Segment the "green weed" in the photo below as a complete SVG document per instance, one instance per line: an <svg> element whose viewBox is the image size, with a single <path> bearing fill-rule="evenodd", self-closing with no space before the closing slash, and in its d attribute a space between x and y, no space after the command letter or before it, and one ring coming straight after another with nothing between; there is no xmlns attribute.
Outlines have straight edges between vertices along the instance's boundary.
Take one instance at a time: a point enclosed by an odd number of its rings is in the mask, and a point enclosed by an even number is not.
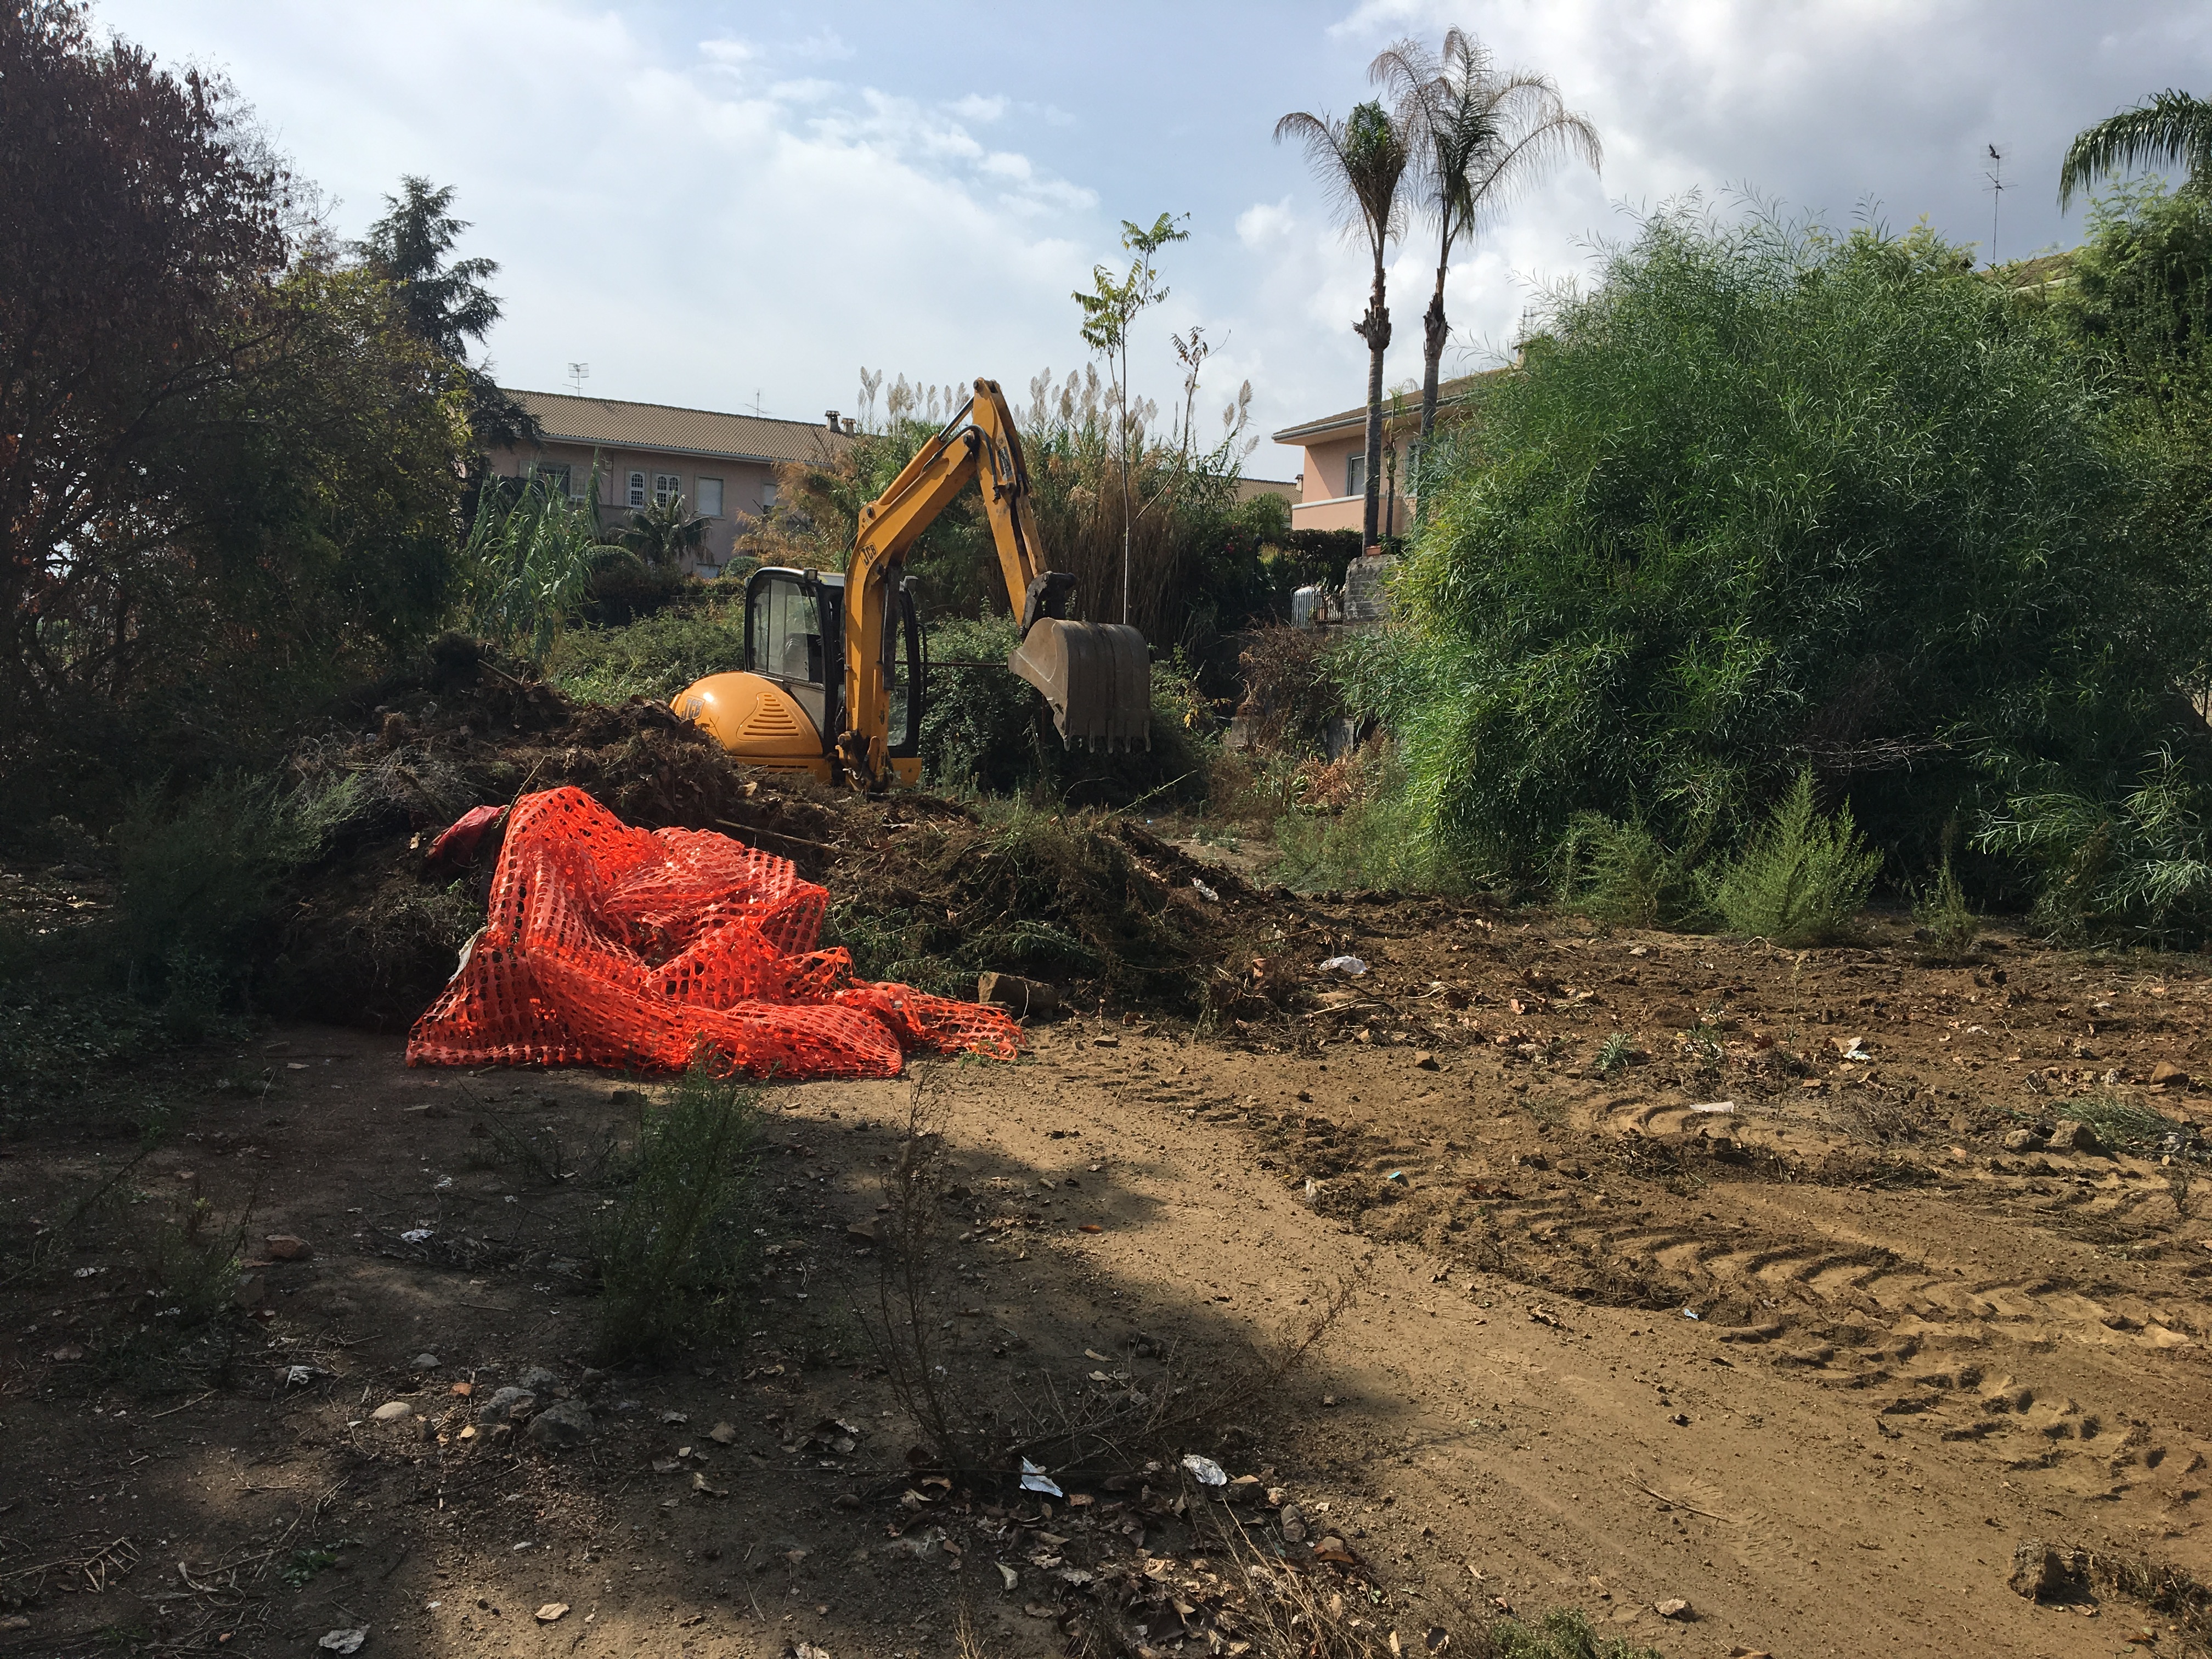
<svg viewBox="0 0 2212 1659"><path fill-rule="evenodd" d="M271 924L278 899L280 877L301 860L312 845L278 787L270 780L238 775L171 800L156 792L144 793L116 832L119 856L122 945L135 978L142 983L157 981L173 962L188 962L195 971L241 975Z"/></svg>
<svg viewBox="0 0 2212 1659"><path fill-rule="evenodd" d="M2049 1109L2054 1113L2089 1125L2108 1148L2131 1152L2157 1154L2170 1145L2184 1148L2184 1156L2203 1157L2193 1126L2164 1115L2136 1100L2109 1095L2069 1100Z"/></svg>
<svg viewBox="0 0 2212 1659"><path fill-rule="evenodd" d="M580 702L617 704L635 695L663 702L704 676L744 666L744 611L741 586L732 597L692 608L664 610L622 627L576 629L563 635L547 668L548 679L566 695Z"/></svg>
<svg viewBox="0 0 2212 1659"><path fill-rule="evenodd" d="M1287 811L1275 822L1276 844L1280 858L1273 873L1286 885L1304 891L1350 889L1451 892L1466 892L1476 883L1427 831L1420 806L1407 787L1409 780L1393 752L1360 756L1356 798L1334 812Z"/></svg>
<svg viewBox="0 0 2212 1659"><path fill-rule="evenodd" d="M619 1173L623 1189L593 1228L592 1245L602 1288L599 1350L609 1360L655 1358L728 1329L748 1252L738 1215L750 1184L763 1123L757 1090L715 1077L704 1054L642 1116L637 1144Z"/></svg>
<svg viewBox="0 0 2212 1659"><path fill-rule="evenodd" d="M1966 955L1973 946L1979 920L1970 908L1947 852L1934 884L1917 899L1912 911L1917 924L1929 934L1933 956L1954 960Z"/></svg>
<svg viewBox="0 0 2212 1659"><path fill-rule="evenodd" d="M1533 1626L1509 1619L1491 1625L1485 1633L1490 1650L1498 1659L1662 1659L1658 1650L1636 1644L1625 1638L1602 1637L1592 1630L1585 1616L1577 1609L1555 1609Z"/></svg>
<svg viewBox="0 0 2212 1659"><path fill-rule="evenodd" d="M1696 878L1696 867L1705 848L1701 836L1683 853L1670 852L1639 817L1620 822L1588 812L1572 821L1556 854L1559 872L1558 893L1560 904L1607 923L1637 928L1690 929L1707 920L1705 896Z"/></svg>
<svg viewBox="0 0 2212 1659"><path fill-rule="evenodd" d="M1594 1062L1595 1069L1602 1075L1609 1075L1614 1071L1630 1063L1635 1054L1632 1040L1627 1034L1614 1030L1607 1036L1599 1048Z"/></svg>

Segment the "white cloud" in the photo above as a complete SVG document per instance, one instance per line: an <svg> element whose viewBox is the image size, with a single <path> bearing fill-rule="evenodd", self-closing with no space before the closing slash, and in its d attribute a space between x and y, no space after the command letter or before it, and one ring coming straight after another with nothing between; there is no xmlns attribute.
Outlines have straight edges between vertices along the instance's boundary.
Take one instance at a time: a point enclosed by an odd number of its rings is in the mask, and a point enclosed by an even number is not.
<svg viewBox="0 0 2212 1659"><path fill-rule="evenodd" d="M893 93L817 80L754 84L781 62L848 57L851 49L827 31L792 46L721 37L671 63L623 19L544 0L489 11L404 0L375 9L267 9L226 41L230 68L302 169L341 196L338 229L357 234L404 171L458 185L457 210L473 222L462 252L499 258L505 314L489 343L501 378L513 385L559 386L568 360L592 362L593 389L615 396L735 409L760 392L769 409L805 418L827 403L851 407L857 365L942 365L1005 377L1066 350L1073 309L1066 296L1086 271L1095 196L1011 147L986 149L957 116ZM108 15L120 28L162 48L161 30L125 0ZM426 57L418 42L434 32L446 48Z"/></svg>
<svg viewBox="0 0 2212 1659"><path fill-rule="evenodd" d="M732 408L753 397L802 416L848 399L859 362L945 380L984 372L1024 386L1037 365L1080 361L1069 294L1101 260L1119 267L1118 222L1191 209L1193 239L1163 257L1170 301L1139 324L1140 383L1164 404L1176 385L1166 333L1202 322L1216 345L1202 406L1249 374L1262 429L1358 402L1366 356L1350 325L1367 303L1364 252L1338 239L1298 155L1267 140L1284 108L1345 108L1367 94L1366 56L1397 35L1474 21L1503 64L1544 70L1604 135L1605 176L1564 169L1455 255L1446 297L1455 334L1446 371L1480 366L1484 343L1506 348L1541 287L1589 270L1591 236L1633 233L1620 206L1743 183L1844 222L1869 198L1899 226L1926 212L1950 235L1988 240L1983 145L2008 148L2001 249L2013 255L2079 234L2051 198L2058 155L2070 133L2160 87L2212 82L2212 8L2195 0L1493 0L1473 16L1462 0L1334 0L1335 10L1185 8L1188 49L1162 57L1154 29L1102 30L1078 9L1032 8L983 39L887 0L801 13L709 0L389 0L379 7L302 7L289 0L99 0L99 18L161 53L227 69L311 177L342 199L337 229L357 234L403 171L457 184L471 252L499 258L508 313L492 344L509 379L556 386L568 359L592 360L595 390ZM1415 377L1435 256L1424 232L1392 253L1390 382ZM1262 447L1255 470L1287 477L1295 457Z"/></svg>
<svg viewBox="0 0 2212 1659"><path fill-rule="evenodd" d="M1239 242L1248 249L1258 249L1281 243L1292 233L1297 222L1290 207L1291 198L1286 196L1275 203L1257 203L1248 208L1236 219L1235 228Z"/></svg>

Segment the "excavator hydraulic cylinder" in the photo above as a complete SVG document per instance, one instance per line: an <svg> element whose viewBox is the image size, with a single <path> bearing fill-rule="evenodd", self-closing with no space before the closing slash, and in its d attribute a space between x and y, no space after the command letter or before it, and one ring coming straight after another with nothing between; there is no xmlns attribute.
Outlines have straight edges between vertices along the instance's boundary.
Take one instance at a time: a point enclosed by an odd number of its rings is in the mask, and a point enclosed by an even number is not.
<svg viewBox="0 0 2212 1659"><path fill-rule="evenodd" d="M1041 616L1032 622L1024 639L1009 654L1008 667L1040 692L1051 709L1060 735L1072 747L1081 742L1109 748L1149 745L1150 665L1146 642L1139 629L1127 625L1075 622Z"/></svg>

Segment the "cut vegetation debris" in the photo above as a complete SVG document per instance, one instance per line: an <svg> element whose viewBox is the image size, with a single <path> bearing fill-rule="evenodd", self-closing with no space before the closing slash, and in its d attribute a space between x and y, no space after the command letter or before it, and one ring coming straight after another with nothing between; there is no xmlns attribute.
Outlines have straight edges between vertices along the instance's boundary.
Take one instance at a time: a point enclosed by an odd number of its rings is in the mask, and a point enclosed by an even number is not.
<svg viewBox="0 0 2212 1659"><path fill-rule="evenodd" d="M862 978L894 980L936 994L974 995L977 975L995 970L1114 997L1195 1011L1209 975L1244 930L1251 893L1231 875L1197 863L1132 821L1103 812L1050 811L1015 803L974 808L913 793L874 799L741 766L662 704L638 700L611 708L574 704L515 665L492 661L466 640L442 641L433 672L356 708L348 722L297 750L289 768L301 814L316 825L315 854L283 883L293 898L278 931L269 1000L309 1015L390 1030L407 1026L452 976L461 945L482 922L490 859L471 873L429 871L422 855L440 831L471 806L573 784L631 824L718 830L793 861L809 879L836 878L823 944L847 946ZM1202 879L1222 896L1207 903L1193 885Z"/></svg>

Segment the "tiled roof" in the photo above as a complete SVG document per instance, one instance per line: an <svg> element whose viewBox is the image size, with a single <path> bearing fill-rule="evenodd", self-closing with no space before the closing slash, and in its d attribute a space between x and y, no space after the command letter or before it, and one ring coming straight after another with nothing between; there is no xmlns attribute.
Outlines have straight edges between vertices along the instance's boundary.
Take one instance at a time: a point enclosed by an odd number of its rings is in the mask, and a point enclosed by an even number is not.
<svg viewBox="0 0 2212 1659"><path fill-rule="evenodd" d="M1364 403L1346 411L1302 422L1273 433L1273 442L1291 443L1322 436L1337 428L1364 425L1367 410ZM1438 390L1438 408L1465 398L1478 385L1510 371L1502 368L1440 381ZM1406 399L1405 418L1417 418L1419 401L1418 391ZM1386 400L1385 415L1388 419L1388 404Z"/></svg>
<svg viewBox="0 0 2212 1659"><path fill-rule="evenodd" d="M2074 265L2079 249L2031 257L1999 267L1991 274L2005 285L2021 290L2032 290L2061 284L2072 280Z"/></svg>
<svg viewBox="0 0 2212 1659"><path fill-rule="evenodd" d="M539 421L549 441L765 462L814 460L852 441L846 434L830 432L826 421L810 422L504 387L509 396Z"/></svg>

